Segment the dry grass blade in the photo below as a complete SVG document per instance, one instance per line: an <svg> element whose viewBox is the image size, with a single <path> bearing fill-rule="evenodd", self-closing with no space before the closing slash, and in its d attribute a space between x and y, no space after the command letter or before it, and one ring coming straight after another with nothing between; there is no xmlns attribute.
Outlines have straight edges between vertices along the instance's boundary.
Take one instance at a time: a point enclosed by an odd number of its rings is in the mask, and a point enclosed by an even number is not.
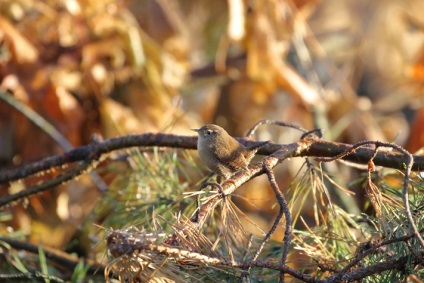
<svg viewBox="0 0 424 283"><path fill-rule="evenodd" d="M370 201L376 212L377 217L381 217L382 213L382 195L380 191L377 187L371 180L370 174L368 177L367 184L365 188L366 193L370 200Z"/></svg>

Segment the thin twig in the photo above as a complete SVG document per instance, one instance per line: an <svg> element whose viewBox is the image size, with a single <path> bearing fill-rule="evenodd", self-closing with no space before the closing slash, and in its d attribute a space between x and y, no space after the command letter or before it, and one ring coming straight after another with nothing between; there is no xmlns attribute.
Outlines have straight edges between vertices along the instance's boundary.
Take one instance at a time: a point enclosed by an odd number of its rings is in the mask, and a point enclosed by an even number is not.
<svg viewBox="0 0 424 283"><path fill-rule="evenodd" d="M269 120L265 119L258 122L250 129L246 135L247 138L251 138L254 134L258 127L265 124L271 124L284 127L288 127L296 129L304 133L306 133L309 131L297 125L283 122L275 120Z"/></svg>
<svg viewBox="0 0 424 283"><path fill-rule="evenodd" d="M316 129L314 129L303 133L300 138L301 140L306 138L310 135L312 135L312 134L317 136L318 138L322 138L323 136L323 134L322 129L318 128Z"/></svg>
<svg viewBox="0 0 424 283"><path fill-rule="evenodd" d="M405 270L405 266L410 256L404 256L396 259L389 259L385 261L377 263L373 265L367 267L359 268L347 273L343 274L342 273L331 276L325 280L319 282L326 283L351 282L356 282L367 277L375 274L379 274L385 271L392 270L392 271L401 270Z"/></svg>
<svg viewBox="0 0 424 283"><path fill-rule="evenodd" d="M310 147L304 156L315 156L317 161L327 162L326 159L330 158L333 160L338 160L341 158L346 161L359 164L367 164L374 153L374 148L360 148L352 149L352 145L349 144L337 143L321 140L316 140ZM405 170L404 163L404 155L396 152L379 152L374 159L375 166L382 166L388 168L392 168L401 170ZM414 171L424 171L424 156L414 155L414 163L412 169Z"/></svg>
<svg viewBox="0 0 424 283"><path fill-rule="evenodd" d="M274 186L275 180L275 178L270 168L266 167L264 163L265 171L266 173L273 189L280 207L278 214L271 228L267 233L263 239L255 254L254 255L251 260L256 261L263 249L265 245L270 239L272 235L275 231L279 224L283 216L285 209L284 210L284 205L285 201L283 196L283 201L281 201L281 193L278 188ZM284 254L285 246L284 246L283 250L283 254ZM241 276L246 276L243 272ZM245 271L248 273L249 269ZM239 282L240 280L243 277L240 277ZM271 178L270 176L271 173Z"/></svg>
<svg viewBox="0 0 424 283"><path fill-rule="evenodd" d="M347 265L340 271L340 276L346 273L352 268L356 265L368 255L374 252L381 247L400 242L406 242L411 239L417 236L413 232L412 234L395 238L387 240L384 241L376 244L372 244L370 248L366 250L362 251ZM422 229L421 232L424 232L424 229ZM363 243L366 244L371 242L366 242L368 243Z"/></svg>
<svg viewBox="0 0 424 283"><path fill-rule="evenodd" d="M35 194L40 193L47 190L55 187L67 181L72 180L86 172L91 165L88 163L81 163L77 169L70 171L49 180L45 181L39 185L34 185L28 188L29 189L22 190L17 193L8 195L0 198L0 208L4 206L13 202L18 201Z"/></svg>
<svg viewBox="0 0 424 283"><path fill-rule="evenodd" d="M417 253L411 245L410 242L406 241L406 246L407 244L408 249L415 257L422 266L424 266L424 253L422 252L421 252L422 254L421 255Z"/></svg>
<svg viewBox="0 0 424 283"><path fill-rule="evenodd" d="M80 161L84 161L96 147L100 148L100 154L106 154L118 150L134 147L150 147L154 146L161 147L192 149L196 149L197 145L197 137L193 136L180 136L172 134L156 133L147 133L138 135L131 135L108 139L104 141L75 148L62 154L48 157L32 163L21 166L15 169L3 170L0 173L0 184L5 184L17 180L25 178L31 175L46 171L52 168ZM331 157L335 160L339 158L338 154L342 153L345 160L356 163L362 164L366 164L375 151L372 149L360 148L346 156L346 151L351 149L351 145L333 142L324 141L317 139L309 145L308 149L300 152L290 157L303 156L308 156L312 157L316 156ZM390 153L378 153L374 160L375 165L398 169L403 169L403 163L404 159L403 155ZM282 146L286 147L291 145L271 144L265 146L258 151L258 154L269 155L280 149ZM424 171L424 156L414 156L413 171ZM243 138L236 138L239 142L250 147L258 142Z"/></svg>
<svg viewBox="0 0 424 283"><path fill-rule="evenodd" d="M214 182L203 182L200 187L199 190L200 191L204 189L204 188L208 186L217 187L218 189L218 193L221 194L222 199L226 200L225 199L225 195L223 192L222 186L218 183ZM200 194L199 193L196 199L197 204L197 208L194 215L192 220L194 223L198 223L199 221L199 215L201 204L200 198L201 198Z"/></svg>
<svg viewBox="0 0 424 283"><path fill-rule="evenodd" d="M420 234L413 218L410 210L409 199L409 185L410 175L413 167L414 161L413 155L400 146L392 143L388 143L376 141L362 141L352 146L344 152L330 158L322 157L315 159L322 162L327 162L336 160L345 157L350 154L354 152L358 148L370 144L375 145L376 149L380 147L388 147L393 148L402 153L404 157L404 164L405 173L403 185L403 197L405 208L405 213L414 233L416 236L422 247L424 247L424 241ZM375 150L371 158L377 158L376 150Z"/></svg>
<svg viewBox="0 0 424 283"><path fill-rule="evenodd" d="M264 163L265 170L271 185L273 189L277 199L280 206L280 211L279 215L283 213L285 214L286 225L285 230L283 241L283 249L281 259L282 266L286 264L288 253L291 241L292 231L292 221L290 211L287 203L276 182L274 174L271 169L265 161ZM276 220L273 226L267 236L272 234L275 230L281 218ZM280 272L280 282L284 282L284 272Z"/></svg>

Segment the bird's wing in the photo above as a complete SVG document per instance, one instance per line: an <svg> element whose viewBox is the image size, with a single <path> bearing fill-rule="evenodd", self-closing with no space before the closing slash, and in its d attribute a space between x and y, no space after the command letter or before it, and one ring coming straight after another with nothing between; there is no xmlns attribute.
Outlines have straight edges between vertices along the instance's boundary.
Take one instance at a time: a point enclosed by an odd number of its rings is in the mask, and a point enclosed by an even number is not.
<svg viewBox="0 0 424 283"><path fill-rule="evenodd" d="M218 157L215 152L213 157L226 167L230 169L232 171L238 171L247 167L247 162L242 152L238 151L234 151L230 154L224 155L220 157Z"/></svg>

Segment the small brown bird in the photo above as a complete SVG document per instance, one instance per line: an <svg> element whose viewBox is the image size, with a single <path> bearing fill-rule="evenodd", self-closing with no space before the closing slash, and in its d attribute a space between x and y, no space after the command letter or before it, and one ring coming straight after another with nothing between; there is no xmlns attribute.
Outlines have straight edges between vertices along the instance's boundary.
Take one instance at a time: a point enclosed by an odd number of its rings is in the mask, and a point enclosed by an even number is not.
<svg viewBox="0 0 424 283"><path fill-rule="evenodd" d="M229 178L237 172L241 170L248 170L247 167L257 151L263 146L269 143L269 141L259 143L252 147L248 148L244 146L231 136L222 128L216 125L209 124L197 129L192 130L198 133L198 141L197 145L199 156L211 171L227 179Z"/></svg>

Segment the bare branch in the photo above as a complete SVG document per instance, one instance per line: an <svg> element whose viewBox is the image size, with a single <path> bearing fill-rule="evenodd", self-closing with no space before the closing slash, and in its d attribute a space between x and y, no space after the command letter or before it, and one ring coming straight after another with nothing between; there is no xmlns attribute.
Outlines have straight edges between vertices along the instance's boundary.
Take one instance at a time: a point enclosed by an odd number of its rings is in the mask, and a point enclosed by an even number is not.
<svg viewBox="0 0 424 283"><path fill-rule="evenodd" d="M232 260L222 257L215 257L207 256L198 252L194 252L183 249L155 244L149 241L143 241L140 239L129 237L125 233L121 234L122 233L118 230L110 232L107 238L108 250L116 257L133 254L135 252L155 252L159 255L164 255L170 257L175 257L172 259L182 264L183 264L182 258L189 259L194 259L201 263L214 266L219 266L234 267L242 269L248 269L252 267L259 267L277 270L291 275L305 282L318 282L310 276L302 273L283 264L265 261L238 261Z"/></svg>
<svg viewBox="0 0 424 283"><path fill-rule="evenodd" d="M84 161L93 156L99 157L104 154L117 150L134 147L141 147L158 146L178 148L195 149L197 140L196 136L190 137L179 136L170 134L160 134L145 133L147 134L136 135L132 135L109 139L102 142L98 142L76 148L65 152L65 153L46 158L36 162L22 166L16 169L0 171L0 184L5 183L24 178L37 173L45 171L51 168L80 161Z"/></svg>
<svg viewBox="0 0 424 283"><path fill-rule="evenodd" d="M193 259L204 266L213 266L234 267L243 270L247 270L254 267L264 268L276 270L290 275L304 282L319 283L328 283L359 280L369 276L389 270L402 270L407 262L411 258L408 256L404 256L397 258L389 258L388 260L371 265L367 267L358 268L350 272L345 272L355 265L350 264L342 271L331 276L324 280L317 279L307 274L298 271L289 267L282 263L278 263L266 261L241 261L231 260L224 257L213 257L184 249L155 244L147 238L143 241L143 237L139 238L128 236L125 231L116 230L109 233L107 240L108 249L116 258L126 255L130 255L144 252L149 254L154 253L164 256L182 266L186 264L191 268L193 265L193 261L185 261L182 259ZM416 236L410 235L389 240L374 246L363 254L368 254L383 246L396 242L406 241ZM419 262L416 258L412 262ZM358 262L356 258L353 262Z"/></svg>
<svg viewBox="0 0 424 283"><path fill-rule="evenodd" d="M271 169L265 161L264 166L269 180L273 189L277 199L280 206L280 210L279 217L275 221L271 229L267 235L268 239L266 238L264 239L268 240L277 227L281 218L280 215L285 214L286 224L283 242L284 245L283 248L281 260L281 265L285 265L290 246L292 230L292 221L290 211L286 200L284 196L281 192L276 182L274 174ZM284 272L280 272L280 282L284 282Z"/></svg>
<svg viewBox="0 0 424 283"><path fill-rule="evenodd" d="M24 178L34 174L48 170L52 168L80 161L85 161L96 148L101 155L117 150L134 147L150 147L154 146L175 148L192 149L197 149L197 137L193 136L181 136L170 134L156 133L148 133L139 135L131 135L109 139L104 141L83 146L67 151L65 153L45 158L35 162L21 166L15 169L3 170L0 173L0 184L5 184L9 182ZM320 157L334 157L344 153L353 146L341 143L323 141L319 139L315 139L310 145L307 150L303 150L293 157L299 156ZM374 160L376 165L402 170L404 167L404 155L387 152L382 153L378 153ZM367 164L374 152L374 149L360 148L342 158L345 160L361 164ZM271 143L266 145L258 151L258 154L265 155L270 155L285 145ZM414 161L411 170L416 171L424 171L424 156L413 156ZM237 138L237 140L246 146L250 147L258 142L243 138Z"/></svg>
<svg viewBox="0 0 424 283"><path fill-rule="evenodd" d="M300 131L304 133L306 133L309 131L297 125L284 122L276 120L262 120L258 122L250 129L246 135L247 138L251 138L254 134L258 127L265 124L270 124L284 127L288 127L299 130Z"/></svg>
<svg viewBox="0 0 424 283"><path fill-rule="evenodd" d="M413 167L414 161L413 155L400 146L392 143L387 143L375 141L362 141L352 146L345 151L333 157L329 158L317 158L318 161L327 162L336 160L340 158L343 158L355 152L357 148L370 144L375 145L375 149L368 162L373 161L374 158L377 158L378 154L376 152L379 147L386 147L393 148L403 153L404 159L402 164L404 168L400 169L406 169L405 174L403 186L403 197L405 208L405 212L408 220L414 232L422 247L424 248L424 240L421 236L416 225L411 213L410 209L409 200L409 183L411 171Z"/></svg>
<svg viewBox="0 0 424 283"><path fill-rule="evenodd" d="M82 163L77 169L67 172L55 178L53 178L42 183L41 184L32 186L24 190L22 190L17 193L8 195L0 198L0 208L11 203L18 201L35 194L40 193L47 190L55 187L67 181L70 181L86 172L90 165L90 164L86 163Z"/></svg>
<svg viewBox="0 0 424 283"><path fill-rule="evenodd" d="M415 233L410 234L412 235L408 235L400 237L394 238L378 243L374 243L368 242L362 243L361 247L368 246L370 247L367 249L362 249L357 252L357 256L347 265L340 271L340 274L344 274L346 273L352 268L356 265L368 255L374 252L378 249L384 246L399 242L406 242L411 239L415 237ZM424 229L420 231L424 233Z"/></svg>

